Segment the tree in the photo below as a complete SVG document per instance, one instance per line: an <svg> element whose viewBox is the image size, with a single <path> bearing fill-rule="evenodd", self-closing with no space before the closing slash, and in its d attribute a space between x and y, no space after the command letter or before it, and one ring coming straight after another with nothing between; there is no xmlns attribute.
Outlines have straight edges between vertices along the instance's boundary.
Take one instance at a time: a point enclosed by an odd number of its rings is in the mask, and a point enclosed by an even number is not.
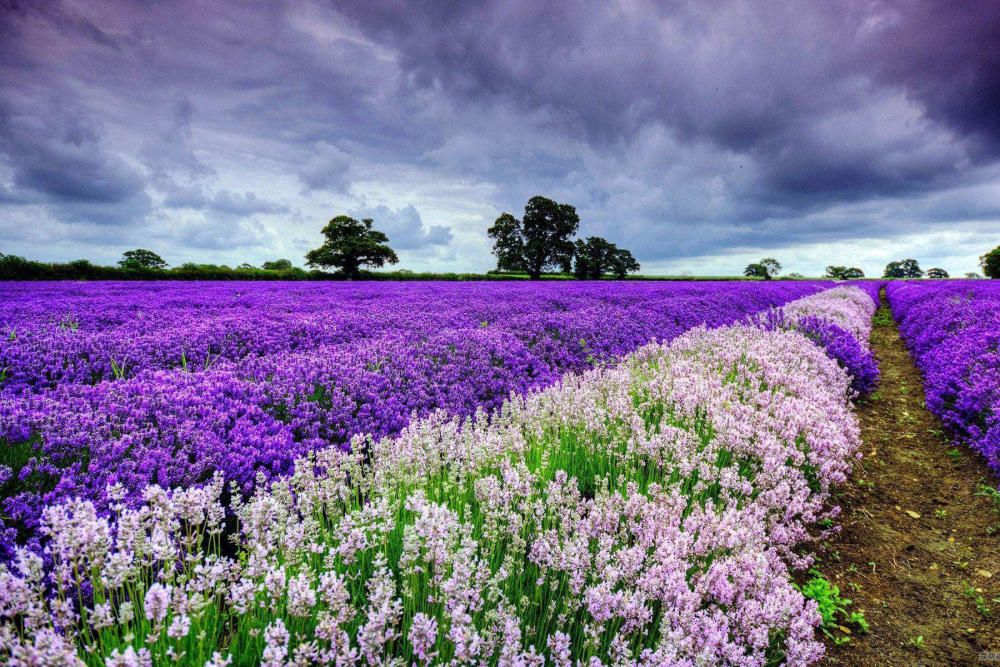
<svg viewBox="0 0 1000 667"><path fill-rule="evenodd" d="M855 267L837 266L832 265L826 267L825 277L832 280L855 280L864 278L864 272L860 269Z"/></svg>
<svg viewBox="0 0 1000 667"><path fill-rule="evenodd" d="M899 261L893 261L886 265L883 278L894 278L898 279L917 278L923 277L924 273L915 259L906 259Z"/></svg>
<svg viewBox="0 0 1000 667"><path fill-rule="evenodd" d="M766 280L769 280L780 272L781 268L781 264L774 258L763 258L760 262L748 265L744 270L744 275L748 277L760 277Z"/></svg>
<svg viewBox="0 0 1000 667"><path fill-rule="evenodd" d="M768 279L779 274L781 269L781 265L775 258L764 258L759 263L765 270L765 279Z"/></svg>
<svg viewBox="0 0 1000 667"><path fill-rule="evenodd" d="M382 232L373 229L373 220L369 218L360 221L343 214L330 220L322 230L325 240L319 248L309 251L305 256L307 266L324 268L335 267L351 278L360 277L360 266L367 265L376 268L382 267L386 263L395 264L399 262L396 253L387 245L388 237Z"/></svg>
<svg viewBox="0 0 1000 667"><path fill-rule="evenodd" d="M144 249L137 249L124 252L121 259L118 264L121 268L128 269L165 269L168 265L158 254L152 251Z"/></svg>
<svg viewBox="0 0 1000 667"><path fill-rule="evenodd" d="M965 278L968 279L974 280L978 280L983 278L983 276L978 273L973 272L969 272L965 274Z"/></svg>
<svg viewBox="0 0 1000 667"><path fill-rule="evenodd" d="M502 271L522 271L526 270L524 254L524 243L521 222L512 215L504 212L496 220L493 226L488 229L488 236L494 240L493 252L497 258L497 270Z"/></svg>
<svg viewBox="0 0 1000 667"><path fill-rule="evenodd" d="M855 267L851 267L846 270L843 275L843 280L859 280L865 277L864 271L859 268Z"/></svg>
<svg viewBox="0 0 1000 667"><path fill-rule="evenodd" d="M638 271L640 266L628 250L618 248L616 244L612 243L601 237L589 237L585 240L577 240L575 244L575 260L574 275L581 279L600 279L607 273L611 273L618 278L624 278L630 272Z"/></svg>
<svg viewBox="0 0 1000 667"><path fill-rule="evenodd" d="M520 222L509 213L503 213L488 230L488 235L494 239L494 253L497 257L499 271L523 270L533 279L539 279L543 270L557 268L567 273L571 266L575 248L572 238L579 226L579 218L573 205L558 203L545 197L537 196L531 198L525 207L524 214Z"/></svg>
<svg viewBox="0 0 1000 667"><path fill-rule="evenodd" d="M624 279L628 273L638 272L641 268L638 262L628 250L624 249L616 249L611 262L611 272L619 279Z"/></svg>
<svg viewBox="0 0 1000 667"><path fill-rule="evenodd" d="M585 240L577 240L575 244L575 260L574 275L580 279L600 279L608 270L616 249L615 245L600 237L589 237Z"/></svg>
<svg viewBox="0 0 1000 667"><path fill-rule="evenodd" d="M980 265L986 277L994 279L1000 279L1000 245L980 258Z"/></svg>
<svg viewBox="0 0 1000 667"><path fill-rule="evenodd" d="M31 262L22 256L0 253L0 280L12 280L29 278Z"/></svg>
<svg viewBox="0 0 1000 667"><path fill-rule="evenodd" d="M824 278L835 280L842 280L843 273L847 270L847 266L828 265L825 270Z"/></svg>
<svg viewBox="0 0 1000 667"><path fill-rule="evenodd" d="M292 262L287 259L280 259L272 261L266 261L262 264L262 268L266 270L281 271L289 271L292 267Z"/></svg>
<svg viewBox="0 0 1000 667"><path fill-rule="evenodd" d="M926 274L927 278L932 279L945 279L949 278L949 274L944 270L936 267L927 270Z"/></svg>

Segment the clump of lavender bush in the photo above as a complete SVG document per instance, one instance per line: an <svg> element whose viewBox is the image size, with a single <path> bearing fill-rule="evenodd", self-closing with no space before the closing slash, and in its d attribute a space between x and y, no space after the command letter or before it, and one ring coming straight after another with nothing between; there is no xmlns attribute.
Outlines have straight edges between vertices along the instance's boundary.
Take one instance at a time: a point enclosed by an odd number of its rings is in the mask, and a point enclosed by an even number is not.
<svg viewBox="0 0 1000 667"><path fill-rule="evenodd" d="M780 308L761 313L750 318L752 322L767 329L789 329L798 331L814 342L845 369L852 379L851 387L856 396L862 396L874 390L880 374L876 360L868 345L871 333L872 320L877 304L877 290L863 291L853 287L842 287L828 290L796 300Z"/></svg>
<svg viewBox="0 0 1000 667"><path fill-rule="evenodd" d="M853 391L860 396L867 394L875 389L880 373L877 363L870 350L861 343L849 331L824 319L814 316L801 318L796 324L796 329L824 349L826 353L846 369L852 379L851 386Z"/></svg>

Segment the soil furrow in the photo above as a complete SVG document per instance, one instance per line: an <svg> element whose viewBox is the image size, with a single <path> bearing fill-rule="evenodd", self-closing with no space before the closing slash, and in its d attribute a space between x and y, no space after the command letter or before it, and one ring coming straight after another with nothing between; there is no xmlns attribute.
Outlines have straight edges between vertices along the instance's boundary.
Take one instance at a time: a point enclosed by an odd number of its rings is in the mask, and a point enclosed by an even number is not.
<svg viewBox="0 0 1000 667"><path fill-rule="evenodd" d="M857 406L865 452L850 482L838 491L836 502L842 506L842 532L829 542L818 569L841 589L841 596L853 599L852 611L863 611L871 629L867 634L834 630L834 636L850 640L839 645L829 640L825 665L851 665L976 664L1000 660L1000 506L983 488L996 488L997 482L981 459L964 447L950 443L939 420L926 409L921 375L913 362L883 301L871 338L883 374L877 392Z"/></svg>

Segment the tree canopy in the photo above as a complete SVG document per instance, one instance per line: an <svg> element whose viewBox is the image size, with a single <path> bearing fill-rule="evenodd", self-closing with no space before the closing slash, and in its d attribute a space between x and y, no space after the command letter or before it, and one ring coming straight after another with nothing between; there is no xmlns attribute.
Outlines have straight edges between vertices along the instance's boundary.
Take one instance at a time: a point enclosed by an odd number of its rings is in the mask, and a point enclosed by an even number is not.
<svg viewBox="0 0 1000 667"><path fill-rule="evenodd" d="M617 278L621 279L625 278L628 273L638 272L641 268L639 263L634 257L628 249L616 248L612 258L611 267L611 271Z"/></svg>
<svg viewBox="0 0 1000 667"><path fill-rule="evenodd" d="M387 245L388 237L382 232L373 229L373 219L367 218L360 221L342 214L330 220L322 230L325 240L319 248L309 251L305 256L307 266L325 268L334 267L350 277L360 277L360 266L383 267L386 263L393 264L398 263L398 255Z"/></svg>
<svg viewBox="0 0 1000 667"><path fill-rule="evenodd" d="M118 263L119 266L126 269L164 269L169 265L155 252L145 249L135 249L124 252Z"/></svg>
<svg viewBox="0 0 1000 667"><path fill-rule="evenodd" d="M980 258L980 265L986 277L994 279L1000 279L1000 245L998 247L987 253Z"/></svg>
<svg viewBox="0 0 1000 667"><path fill-rule="evenodd" d="M757 263L749 264L744 270L744 275L748 277L759 277L769 281L781 271L781 265L775 258L763 258Z"/></svg>
<svg viewBox="0 0 1000 667"><path fill-rule="evenodd" d="M628 250L619 248L614 244L601 237L592 237L576 241L574 257L575 261L574 274L578 279L600 279L608 272L619 278L624 278L630 272L638 271L641 267Z"/></svg>
<svg viewBox="0 0 1000 667"><path fill-rule="evenodd" d="M852 267L830 265L826 267L825 277L834 280L855 280L864 278L864 273L860 268Z"/></svg>
<svg viewBox="0 0 1000 667"><path fill-rule="evenodd" d="M932 279L946 279L950 277L947 271L943 269L935 267L927 270L926 274L927 278Z"/></svg>
<svg viewBox="0 0 1000 667"><path fill-rule="evenodd" d="M911 258L898 261L893 261L886 265L883 278L894 278L898 279L919 278L923 277L924 272L919 266L917 260Z"/></svg>
<svg viewBox="0 0 1000 667"><path fill-rule="evenodd" d="M521 220L508 213L503 213L488 230L488 234L494 241L493 253L497 256L497 269L504 271L524 270L532 279L538 279L546 269L559 269L568 273L571 268L575 247L572 237L579 227L579 218L573 205L558 203L545 197L534 196L528 202Z"/></svg>
<svg viewBox="0 0 1000 667"><path fill-rule="evenodd" d="M493 253L497 256L497 269L501 271L526 271L526 263L524 249L524 242L521 221L509 213L504 212L500 215L489 229L488 234L494 241Z"/></svg>
<svg viewBox="0 0 1000 667"><path fill-rule="evenodd" d="M280 259L272 261L266 261L262 264L262 268L266 270L285 271L291 270L293 266L291 261L287 259Z"/></svg>

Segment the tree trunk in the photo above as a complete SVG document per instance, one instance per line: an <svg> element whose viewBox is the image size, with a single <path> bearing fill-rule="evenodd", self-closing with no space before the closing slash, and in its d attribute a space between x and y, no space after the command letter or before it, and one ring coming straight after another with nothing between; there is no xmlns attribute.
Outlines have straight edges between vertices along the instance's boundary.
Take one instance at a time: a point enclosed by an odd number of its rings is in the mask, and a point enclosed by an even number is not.
<svg viewBox="0 0 1000 667"><path fill-rule="evenodd" d="M348 279L355 280L360 279L360 264L344 264L343 270L346 275Z"/></svg>

